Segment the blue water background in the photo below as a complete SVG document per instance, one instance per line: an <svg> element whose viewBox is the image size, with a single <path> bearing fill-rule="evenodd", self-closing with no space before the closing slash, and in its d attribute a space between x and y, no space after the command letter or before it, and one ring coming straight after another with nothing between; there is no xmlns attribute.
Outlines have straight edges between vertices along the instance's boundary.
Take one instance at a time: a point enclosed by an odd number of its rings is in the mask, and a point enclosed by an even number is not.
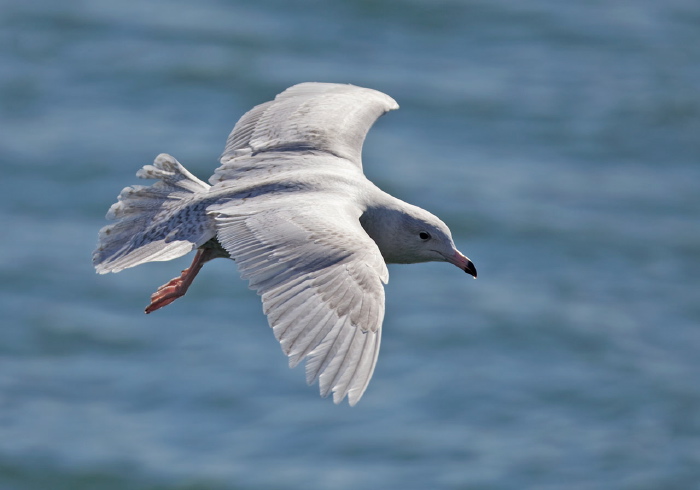
<svg viewBox="0 0 700 490"><path fill-rule="evenodd" d="M59 489L700 489L700 4L696 0L555 2L546 0L438 1L102 1L0 1L0 317L0 489ZM379 120L363 148L366 174L387 192L432 211L450 225L458 247L476 263L480 278L475 281L448 264L391 266L381 356L371 384L358 407L336 406L305 385L303 369L289 370L253 292L238 278L234 262L220 260L207 265L186 297L150 316L142 314L151 292L188 265L189 258L141 266L116 275L96 276L89 260L105 213L122 187L138 182L133 173L161 152L171 153L202 179L212 174L230 128L246 110L300 81L346 82L385 91L403 107Z"/></svg>

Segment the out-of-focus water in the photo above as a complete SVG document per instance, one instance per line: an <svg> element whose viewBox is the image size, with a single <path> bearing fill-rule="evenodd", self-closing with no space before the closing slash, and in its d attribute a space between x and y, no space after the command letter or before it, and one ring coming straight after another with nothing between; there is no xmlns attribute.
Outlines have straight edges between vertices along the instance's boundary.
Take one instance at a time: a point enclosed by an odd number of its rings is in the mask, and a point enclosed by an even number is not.
<svg viewBox="0 0 700 490"><path fill-rule="evenodd" d="M3 224L0 245L0 488L4 489L466 489L691 489L700 486L700 8L695 0L579 2L529 1L292 1L0 1L0 215ZM137 182L133 173L161 152L170 152L202 179L211 175L227 134L242 112L300 81L347 82L383 90L403 106L380 120L370 133L364 151L366 173L383 189L434 212L452 227L458 247L473 259L480 273L476 282L445 263L391 267L382 351L373 381L358 407L336 406L305 385L303 369L290 370L261 312L258 298L238 277L233 261L209 263L185 298L148 317L141 313L151 293L187 265L189 259L146 265L114 275L96 276L89 260L106 211L122 187Z"/></svg>

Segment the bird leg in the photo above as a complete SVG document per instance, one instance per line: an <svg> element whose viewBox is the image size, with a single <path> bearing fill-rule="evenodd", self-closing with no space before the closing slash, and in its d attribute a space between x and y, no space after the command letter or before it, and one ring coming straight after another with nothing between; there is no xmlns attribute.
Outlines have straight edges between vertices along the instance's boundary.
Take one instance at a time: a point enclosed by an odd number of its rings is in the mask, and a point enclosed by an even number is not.
<svg viewBox="0 0 700 490"><path fill-rule="evenodd" d="M184 296L196 276L206 262L218 256L216 251L211 248L199 248L190 267L186 268L179 277L173 278L167 283L159 287L155 293L151 296L151 303L145 308L145 313L148 314L161 308L171 303L181 296Z"/></svg>

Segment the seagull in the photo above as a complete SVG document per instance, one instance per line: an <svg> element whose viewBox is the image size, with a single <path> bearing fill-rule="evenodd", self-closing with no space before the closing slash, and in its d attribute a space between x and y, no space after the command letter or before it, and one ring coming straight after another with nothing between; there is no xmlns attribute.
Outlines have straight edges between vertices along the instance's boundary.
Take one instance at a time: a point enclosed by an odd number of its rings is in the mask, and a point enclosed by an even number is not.
<svg viewBox="0 0 700 490"><path fill-rule="evenodd" d="M472 261L456 249L449 227L433 214L400 200L379 189L363 173L361 153L366 133L380 116L399 107L393 99L380 91L344 84L306 82L295 85L243 115L229 135L219 165L207 184L194 176L173 157L164 153L136 173L139 178L157 180L151 186L126 186L105 217L114 222L101 229L92 260L98 274L113 273L151 261L169 261L196 250L192 264L177 277L157 289L145 311L151 313L183 296L204 264L218 257L234 259L240 274L261 297L265 315L292 368L306 358L306 379L309 386L318 380L321 396L332 394L336 405L346 398L353 407L363 395L374 372L379 350L385 306L384 284L388 283L387 263L450 262L475 278L478 274Z"/></svg>

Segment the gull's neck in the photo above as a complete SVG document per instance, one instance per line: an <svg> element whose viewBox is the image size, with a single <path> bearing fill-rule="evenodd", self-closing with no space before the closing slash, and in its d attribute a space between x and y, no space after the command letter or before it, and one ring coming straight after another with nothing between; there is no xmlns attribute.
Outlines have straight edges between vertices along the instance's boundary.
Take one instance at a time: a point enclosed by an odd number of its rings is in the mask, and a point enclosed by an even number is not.
<svg viewBox="0 0 700 490"><path fill-rule="evenodd" d="M414 207L414 206L398 199L374 187L371 197L368 201L360 218L360 222L363 228L376 243L386 263L405 263L400 245L396 238L401 227L407 216L407 211Z"/></svg>

